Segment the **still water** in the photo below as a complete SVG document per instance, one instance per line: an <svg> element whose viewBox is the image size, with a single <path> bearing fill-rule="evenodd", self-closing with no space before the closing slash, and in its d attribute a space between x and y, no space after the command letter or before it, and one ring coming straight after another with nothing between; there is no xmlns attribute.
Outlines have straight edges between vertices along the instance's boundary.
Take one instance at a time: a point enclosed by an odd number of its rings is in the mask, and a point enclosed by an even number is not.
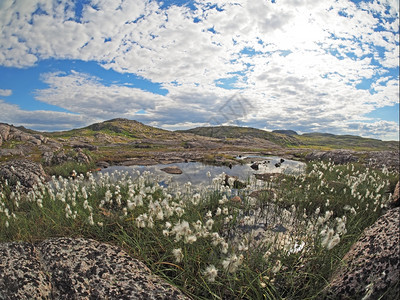
<svg viewBox="0 0 400 300"><path fill-rule="evenodd" d="M233 165L231 169L227 166L218 166L208 165L198 162L164 164L160 164L149 166L112 166L100 171L103 173L107 172L111 173L115 171L127 171L135 175L137 171L141 172L148 171L160 178L160 182L166 181L168 179L172 179L173 182L180 183L190 182L194 185L198 185L203 184L207 185L211 183L212 178L224 173L230 176L236 176L241 180L245 181L256 174L271 173L298 174L303 173L305 169L305 163L286 159L282 162L280 157L251 157L242 157L241 159L250 158L259 161L258 170L255 170L251 168L252 163L247 163L240 165ZM166 167L173 167L171 166L177 167L182 170L182 174L168 174L161 170ZM280 163L279 167L275 166ZM212 176L207 176L207 173Z"/></svg>

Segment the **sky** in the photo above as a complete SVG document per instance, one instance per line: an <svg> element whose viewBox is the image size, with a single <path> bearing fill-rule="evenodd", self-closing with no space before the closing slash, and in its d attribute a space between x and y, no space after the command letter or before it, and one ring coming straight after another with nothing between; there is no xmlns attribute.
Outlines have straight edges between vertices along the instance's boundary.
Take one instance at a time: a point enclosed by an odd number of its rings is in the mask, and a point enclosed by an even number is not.
<svg viewBox="0 0 400 300"><path fill-rule="evenodd" d="M151 0L0 0L0 122L42 131L68 130L115 118L125 118L139 121L151 126L170 130L185 129L201 126L236 125L268 130L291 129L299 133L316 132L357 135L385 140L399 140L399 0L200 0L196 1L182 0L161 1Z"/></svg>

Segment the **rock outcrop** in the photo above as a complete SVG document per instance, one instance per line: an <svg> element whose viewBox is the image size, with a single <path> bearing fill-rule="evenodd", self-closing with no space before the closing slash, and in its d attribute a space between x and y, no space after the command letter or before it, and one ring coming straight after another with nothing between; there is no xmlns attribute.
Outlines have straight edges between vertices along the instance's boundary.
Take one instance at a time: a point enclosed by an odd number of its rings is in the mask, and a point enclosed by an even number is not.
<svg viewBox="0 0 400 300"><path fill-rule="evenodd" d="M364 163L371 166L376 167L380 167L385 166L389 169L395 171L400 172L400 152L398 151L374 151L365 153L362 154L367 157Z"/></svg>
<svg viewBox="0 0 400 300"><path fill-rule="evenodd" d="M24 142L29 142L35 145L40 145L47 142L47 138L39 134L35 134L35 135L27 133L12 126L8 125L9 124L0 123L0 146L2 146L4 142L11 140L14 140Z"/></svg>
<svg viewBox="0 0 400 300"><path fill-rule="evenodd" d="M325 299L380 299L384 295L383 299L393 299L399 294L400 268L400 245L399 241L400 237L400 229L399 225L400 213L400 207L388 211L382 216L370 227L365 230L362 237L354 244L343 260L343 264L335 273L325 291Z"/></svg>
<svg viewBox="0 0 400 300"><path fill-rule="evenodd" d="M59 151L50 151L44 152L42 156L44 165L48 166L57 165L63 164L67 162L72 161L84 164L89 164L91 160L91 158L82 151L82 148L76 148L74 149L76 150L67 152L63 150Z"/></svg>
<svg viewBox="0 0 400 300"><path fill-rule="evenodd" d="M23 187L27 188L31 188L36 184L44 180L47 176L41 164L36 163L26 159L19 159L17 160L12 160L0 165L0 179L7 180L10 185L14 185L18 180Z"/></svg>
<svg viewBox="0 0 400 300"><path fill-rule="evenodd" d="M356 156L357 152L348 150L335 150L331 151L314 151L310 153L306 156L306 160L310 161L315 160L329 160L329 159L335 163L336 164L344 164L349 163L356 162L360 159Z"/></svg>
<svg viewBox="0 0 400 300"><path fill-rule="evenodd" d="M183 299L189 299L180 291L153 274L143 263L131 257L118 247L88 239L78 238L54 238L35 244L24 242L14 242L0 244L0 299L172 299L176 300Z"/></svg>
<svg viewBox="0 0 400 300"><path fill-rule="evenodd" d="M358 162L362 163L367 166L382 168L384 166L391 170L400 171L399 167L400 163L400 155L399 151L357 151L347 150L339 149L341 150L321 151L313 151L306 155L305 159L309 161L316 160L330 160L337 164L344 164L349 163Z"/></svg>

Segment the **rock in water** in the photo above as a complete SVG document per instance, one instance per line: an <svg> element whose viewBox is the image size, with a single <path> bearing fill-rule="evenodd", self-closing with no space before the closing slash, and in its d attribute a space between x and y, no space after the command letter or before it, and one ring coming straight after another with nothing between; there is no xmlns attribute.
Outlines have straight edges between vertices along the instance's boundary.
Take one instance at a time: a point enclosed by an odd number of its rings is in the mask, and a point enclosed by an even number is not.
<svg viewBox="0 0 400 300"><path fill-rule="evenodd" d="M175 166L170 166L172 167L167 167L160 169L163 171L169 174L181 174L183 173L182 170Z"/></svg>
<svg viewBox="0 0 400 300"><path fill-rule="evenodd" d="M394 299L397 294L398 297L400 274L400 259L399 255L400 251L400 229L399 224L400 212L400 208L398 207L388 211L382 216L370 227L365 230L362 237L356 242L345 256L343 260L343 264L335 273L325 291L325 299L381 299L380 297L385 295L384 299Z"/></svg>
<svg viewBox="0 0 400 300"><path fill-rule="evenodd" d="M141 262L131 257L118 247L102 243L90 239L54 238L35 244L16 242L0 244L0 299L171 299L176 300L190 299L177 289L156 276Z"/></svg>
<svg viewBox="0 0 400 300"><path fill-rule="evenodd" d="M254 170L259 170L259 163L253 163L250 167Z"/></svg>

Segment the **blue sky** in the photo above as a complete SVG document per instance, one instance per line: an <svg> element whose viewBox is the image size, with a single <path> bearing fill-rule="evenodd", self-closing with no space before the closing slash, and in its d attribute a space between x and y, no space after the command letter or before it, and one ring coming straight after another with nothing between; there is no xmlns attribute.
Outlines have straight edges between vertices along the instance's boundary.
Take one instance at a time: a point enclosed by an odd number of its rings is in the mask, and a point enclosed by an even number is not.
<svg viewBox="0 0 400 300"><path fill-rule="evenodd" d="M61 1L41 0L1 0L0 8L0 122L46 131L67 130L118 117L134 119L149 125L172 130L219 124L249 126L267 130L292 129L301 132L328 132L338 134L350 134L387 140L399 140L399 0L337 1L303 0L234 0L191 1L109 0Z"/></svg>

